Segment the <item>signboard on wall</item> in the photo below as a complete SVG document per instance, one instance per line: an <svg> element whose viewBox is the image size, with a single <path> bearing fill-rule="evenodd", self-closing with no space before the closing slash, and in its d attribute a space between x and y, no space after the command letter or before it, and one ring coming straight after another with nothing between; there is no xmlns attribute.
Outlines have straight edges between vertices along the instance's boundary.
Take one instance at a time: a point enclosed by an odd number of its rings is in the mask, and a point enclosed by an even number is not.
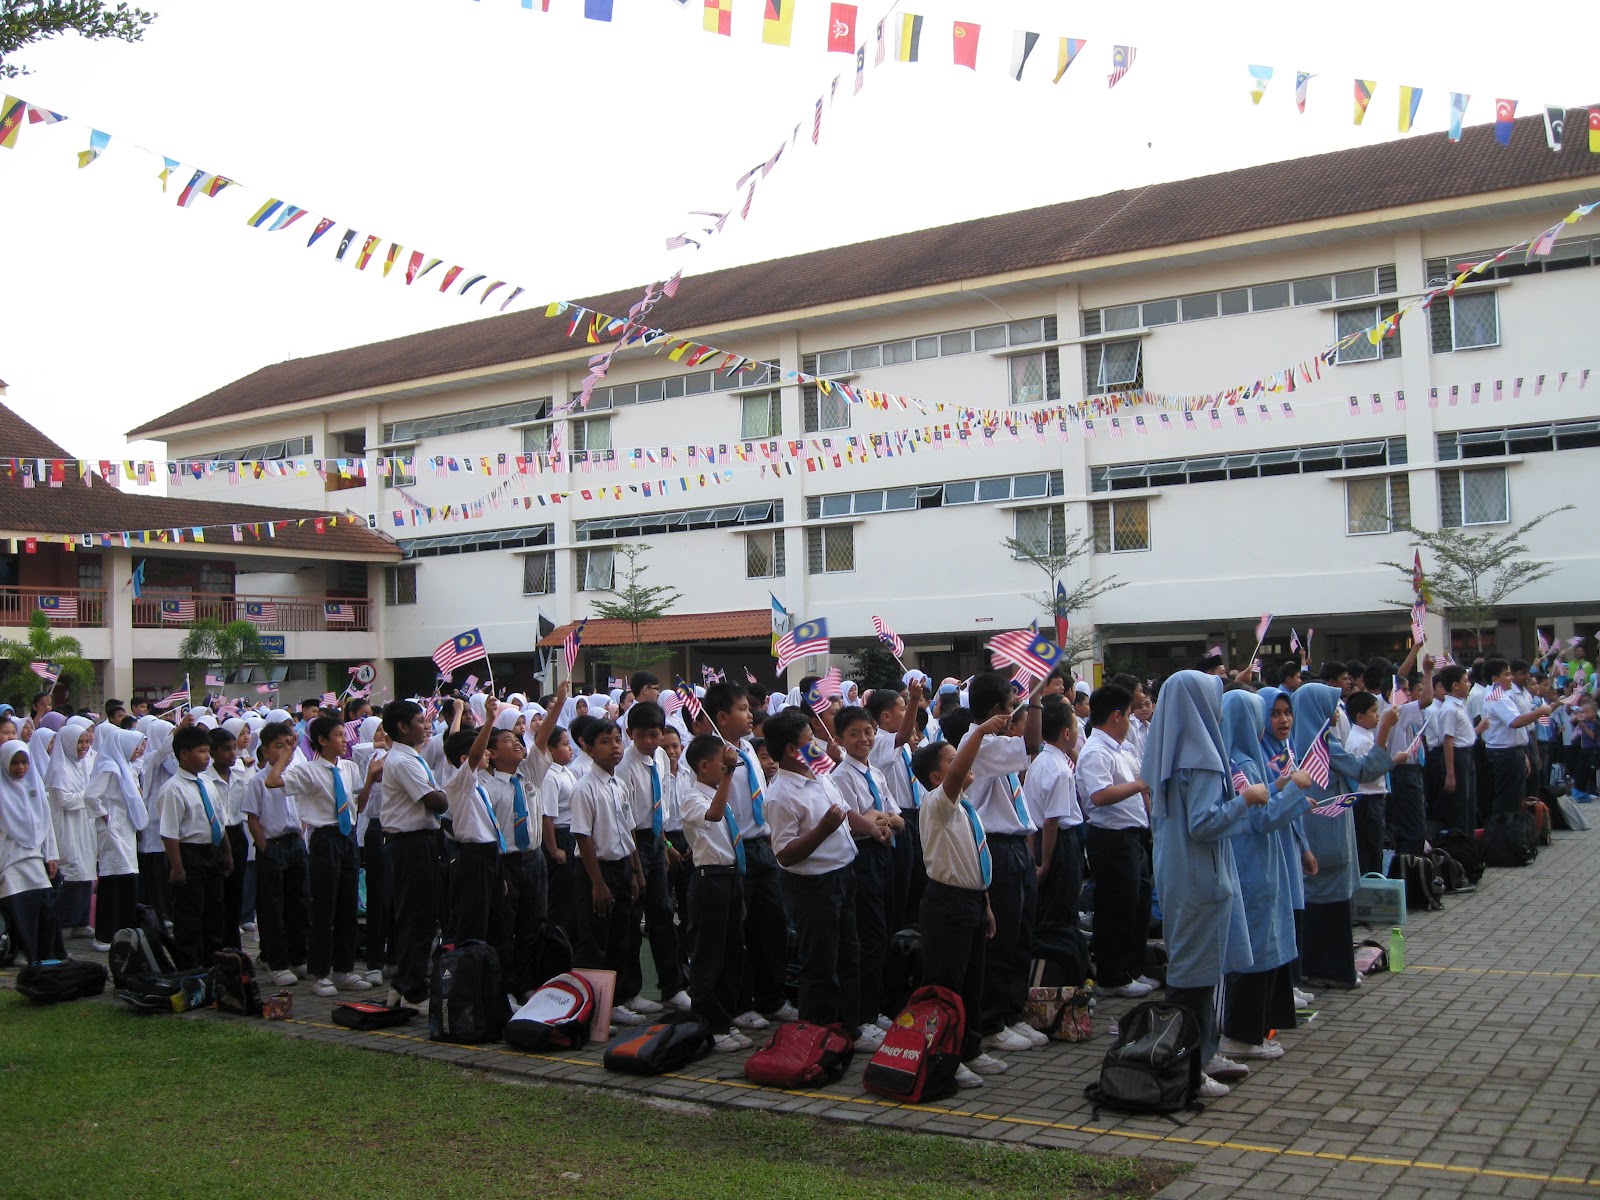
<svg viewBox="0 0 1600 1200"><path fill-rule="evenodd" d="M286 655L286 636L282 634L261 634L258 639L261 647L264 651L280 657Z"/></svg>

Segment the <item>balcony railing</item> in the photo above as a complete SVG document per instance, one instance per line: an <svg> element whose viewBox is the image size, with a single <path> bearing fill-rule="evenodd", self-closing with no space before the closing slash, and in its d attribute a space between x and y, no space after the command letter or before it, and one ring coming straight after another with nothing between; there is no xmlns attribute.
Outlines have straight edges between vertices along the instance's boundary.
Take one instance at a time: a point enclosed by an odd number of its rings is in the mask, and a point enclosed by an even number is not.
<svg viewBox="0 0 1600 1200"><path fill-rule="evenodd" d="M2 586L0 590L0 627L27 627L34 611L42 610L46 612L52 626L66 628L102 627L105 623L105 591L101 589Z"/></svg>
<svg viewBox="0 0 1600 1200"><path fill-rule="evenodd" d="M234 621L248 620L264 632L364 632L370 629L371 602L366 598L334 597L277 597L186 592L164 593L149 591L133 601L132 627L146 629L164 628L183 629L200 620Z"/></svg>

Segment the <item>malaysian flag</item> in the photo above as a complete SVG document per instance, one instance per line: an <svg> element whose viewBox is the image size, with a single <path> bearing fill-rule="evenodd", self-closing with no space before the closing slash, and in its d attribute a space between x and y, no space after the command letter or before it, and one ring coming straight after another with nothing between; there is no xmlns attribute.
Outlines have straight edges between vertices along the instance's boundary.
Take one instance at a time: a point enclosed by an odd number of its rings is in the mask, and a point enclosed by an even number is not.
<svg viewBox="0 0 1600 1200"><path fill-rule="evenodd" d="M1265 635L1271 624L1272 620L1272 613L1263 613L1259 620L1256 629L1256 634L1258 645L1264 641Z"/></svg>
<svg viewBox="0 0 1600 1200"><path fill-rule="evenodd" d="M879 641L884 644L897 659L904 655L905 649L903 640L879 617L874 615L871 619Z"/></svg>
<svg viewBox="0 0 1600 1200"><path fill-rule="evenodd" d="M996 665L1013 665L1040 679L1047 678L1064 656L1062 649L1034 630L1019 630L999 634L987 644Z"/></svg>
<svg viewBox="0 0 1600 1200"><path fill-rule="evenodd" d="M1109 77L1108 87L1112 87L1125 76L1133 64L1136 56L1136 48L1131 46L1117 45L1114 49L1112 72Z"/></svg>
<svg viewBox="0 0 1600 1200"><path fill-rule="evenodd" d="M693 688L680 678L677 682L674 691L677 702L676 708L681 708L688 712L691 720L697 720L702 714L702 705Z"/></svg>
<svg viewBox="0 0 1600 1200"><path fill-rule="evenodd" d="M323 604L325 621L330 624L354 623L356 619L355 605L340 601L327 601Z"/></svg>
<svg viewBox="0 0 1600 1200"><path fill-rule="evenodd" d="M31 671L48 683L53 684L58 681L60 672L59 665L42 661L35 661L29 663Z"/></svg>
<svg viewBox="0 0 1600 1200"><path fill-rule="evenodd" d="M607 685L608 688L624 688L626 685L623 677L617 676L608 676Z"/></svg>
<svg viewBox="0 0 1600 1200"><path fill-rule="evenodd" d="M829 774L836 765L833 760L817 741L812 740L798 747L797 752L801 760L819 780Z"/></svg>
<svg viewBox="0 0 1600 1200"><path fill-rule="evenodd" d="M573 673L578 654L582 643L582 635L587 623L586 617L575 626L569 630L563 641L563 647L566 666L569 677Z"/></svg>
<svg viewBox="0 0 1600 1200"><path fill-rule="evenodd" d="M1296 630L1291 628L1289 643L1291 653L1297 654L1301 648L1301 644Z"/></svg>
<svg viewBox="0 0 1600 1200"><path fill-rule="evenodd" d="M1488 692L1485 698L1485 703L1494 703L1498 702L1504 698L1505 694L1504 690L1499 686L1495 684Z"/></svg>
<svg viewBox="0 0 1600 1200"><path fill-rule="evenodd" d="M161 621L177 623L193 622L196 617L196 611L195 600L191 599L165 599L160 602Z"/></svg>
<svg viewBox="0 0 1600 1200"><path fill-rule="evenodd" d="M1320 730L1298 768L1305 771L1318 786L1325 788L1330 785L1330 754L1325 723L1324 728Z"/></svg>
<svg viewBox="0 0 1600 1200"><path fill-rule="evenodd" d="M1329 798L1317 804L1309 811L1313 814L1324 817L1337 817L1350 810L1354 805L1358 796L1354 794L1347 794Z"/></svg>
<svg viewBox="0 0 1600 1200"><path fill-rule="evenodd" d="M842 697L842 677L839 668L834 667L812 685L806 694L805 701L812 711L820 714L828 708L832 699Z"/></svg>
<svg viewBox="0 0 1600 1200"><path fill-rule="evenodd" d="M190 690L189 679L186 675L183 687L167 696L154 702L153 707L157 710L163 711L188 705L190 701Z"/></svg>
<svg viewBox="0 0 1600 1200"><path fill-rule="evenodd" d="M36 599L38 609L51 617L74 621L78 619L78 604L76 596L40 595Z"/></svg>
<svg viewBox="0 0 1600 1200"><path fill-rule="evenodd" d="M441 671L450 673L466 663L481 658L487 658L487 652L478 629L474 628L460 633L442 643L433 653L431 657Z"/></svg>
<svg viewBox="0 0 1600 1200"><path fill-rule="evenodd" d="M683 701L674 690L673 692L662 692L658 698L658 702L666 716L670 716L684 707Z"/></svg>
<svg viewBox="0 0 1600 1200"><path fill-rule="evenodd" d="M320 700L320 704L324 707L330 707L337 706L339 699L335 692L329 691L322 694Z"/></svg>
<svg viewBox="0 0 1600 1200"><path fill-rule="evenodd" d="M1419 599L1414 604L1411 609L1411 631L1413 643L1420 645L1425 638L1425 623L1427 612L1426 603Z"/></svg>
<svg viewBox="0 0 1600 1200"><path fill-rule="evenodd" d="M830 645L826 619L814 619L800 624L777 640L774 650L777 661L777 672L781 675L792 662L809 655L829 653Z"/></svg>
<svg viewBox="0 0 1600 1200"><path fill-rule="evenodd" d="M256 693L266 695L274 694L277 690L276 684L268 683L256 686Z"/></svg>
<svg viewBox="0 0 1600 1200"><path fill-rule="evenodd" d="M207 673L204 677L205 686L221 688L225 685L225 681L222 675L219 674Z"/></svg>
<svg viewBox="0 0 1600 1200"><path fill-rule="evenodd" d="M1231 778L1233 788L1236 794L1241 795L1249 788L1250 782L1247 776L1241 770L1233 769Z"/></svg>
<svg viewBox="0 0 1600 1200"><path fill-rule="evenodd" d="M747 666L744 671L747 681L750 685L755 685L760 682Z"/></svg>
<svg viewBox="0 0 1600 1200"><path fill-rule="evenodd" d="M242 605L241 612L242 619L258 626L270 626L276 622L276 608L275 601L268 601L247 601Z"/></svg>

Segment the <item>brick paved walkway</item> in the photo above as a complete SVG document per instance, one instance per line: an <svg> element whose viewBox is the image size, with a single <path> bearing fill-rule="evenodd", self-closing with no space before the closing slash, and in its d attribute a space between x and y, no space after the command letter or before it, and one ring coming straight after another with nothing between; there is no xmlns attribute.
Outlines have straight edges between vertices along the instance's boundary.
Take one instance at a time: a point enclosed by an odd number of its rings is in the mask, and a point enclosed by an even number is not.
<svg viewBox="0 0 1600 1200"><path fill-rule="evenodd" d="M1095 1040L1007 1056L1012 1070L934 1106L897 1106L870 1096L859 1087L859 1063L838 1085L797 1094L755 1087L742 1079L742 1056L711 1055L678 1075L646 1079L605 1073L596 1050L539 1057L500 1046L466 1047L429 1043L424 1028L356 1034L329 1023L330 1002L297 987L295 1019L266 1027L288 1035L432 1058L519 1076L622 1089L694 1102L760 1108L963 1136L1145 1156L1190 1164L1193 1168L1161 1194L1171 1200L1265 1200L1310 1193L1342 1199L1447 1200L1464 1195L1600 1194L1600 834L1559 834L1530 869L1489 871L1478 893L1449 900L1444 911L1415 918L1406 928L1407 971L1375 977L1354 993L1324 993L1315 1022L1281 1036L1288 1053L1182 1124L1104 1113L1096 1120L1081 1095L1109 1041L1103 1030L1130 1002L1112 1002L1097 1012ZM188 1019L225 1019L201 1012Z"/></svg>

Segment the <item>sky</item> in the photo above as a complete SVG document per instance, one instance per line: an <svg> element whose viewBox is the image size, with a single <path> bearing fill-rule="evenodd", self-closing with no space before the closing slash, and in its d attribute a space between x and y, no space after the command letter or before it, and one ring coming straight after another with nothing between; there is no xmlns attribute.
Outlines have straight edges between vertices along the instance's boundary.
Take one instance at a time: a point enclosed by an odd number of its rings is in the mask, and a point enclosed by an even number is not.
<svg viewBox="0 0 1600 1200"><path fill-rule="evenodd" d="M31 46L13 59L33 72L0 88L72 118L23 128L15 150L0 149L0 371L12 408L82 457L161 456L157 443L126 443L122 432L270 363L492 315L507 287L485 305L392 275L333 261L345 227L515 283L537 304L663 279L681 266L688 290L696 273L963 219L1396 138L1399 85L1424 88L1413 137L1442 135L1451 91L1470 93L1468 125L1491 123L1496 97L1517 98L1519 115L1600 101L1600 80L1588 38L1551 36L1547 21L1511 20L1501 4L1400 2L1363 10L1286 2L1072 6L1040 0L903 0L891 11L924 15L920 62L874 67L873 27L891 3L861 3L857 41L869 42L865 87L854 94L854 58L825 52L829 0L798 0L791 48L761 44L762 0L734 0L732 38L703 32L700 0L616 0L611 24L584 20L582 0L551 0L548 15L514 0L278 0L270 5L194 0L141 0L160 15L137 45L66 38ZM269 196L339 224L310 250L311 217L275 234L245 224ZM664 238L691 227L690 209L736 212L704 250L666 251ZM740 223L734 181L788 140L804 126ZM196 167L240 184L180 210L176 195ZM977 71L952 66L952 20L981 24ZM1020 83L1007 74L1014 29L1043 34ZM1057 37L1087 40L1061 84L1052 84ZM1107 83L1113 44L1136 46L1134 67L1113 89ZM1364 125L1352 124L1354 78L1378 81ZM1248 63L1276 70L1261 105L1250 103ZM91 127L113 135L105 154L80 170ZM815 103L838 75L817 146L809 141ZM1293 104L1295 71L1314 72L1305 114ZM160 154L186 165L163 196Z"/></svg>

